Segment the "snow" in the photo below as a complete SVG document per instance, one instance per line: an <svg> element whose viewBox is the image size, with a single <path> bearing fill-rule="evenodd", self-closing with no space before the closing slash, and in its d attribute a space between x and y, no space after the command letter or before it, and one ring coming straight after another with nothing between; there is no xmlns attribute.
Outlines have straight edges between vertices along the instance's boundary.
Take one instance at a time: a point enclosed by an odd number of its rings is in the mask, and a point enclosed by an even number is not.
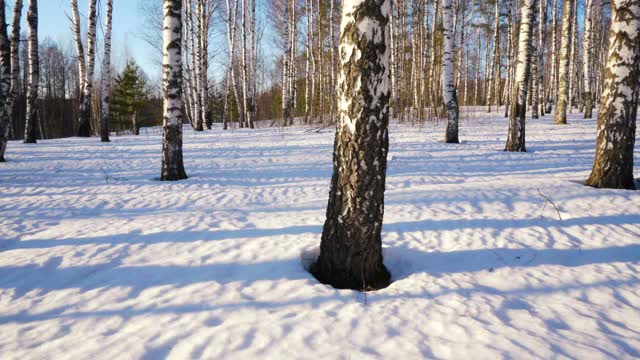
<svg viewBox="0 0 640 360"><path fill-rule="evenodd" d="M111 143L100 143L98 138L76 138L40 141L36 146L10 141L6 163L0 165L0 353L3 359L50 358L60 359L309 358L369 359L384 358L538 358L623 359L640 357L640 192L588 188L580 183L589 176L595 145L595 120L582 120L580 114L569 115L569 126L554 127L550 116L527 121L528 153L503 153L508 121L500 116L462 108L460 124L462 144L440 143L445 121L422 126L391 125L384 228L385 262L393 275L391 287L365 295L320 284L304 270L316 255L324 220L332 167L333 129L318 133L305 128L210 131L198 134L185 130L184 157L189 180L159 183L161 130L144 128L140 137L113 137ZM561 218L539 193L549 197L558 208Z"/></svg>

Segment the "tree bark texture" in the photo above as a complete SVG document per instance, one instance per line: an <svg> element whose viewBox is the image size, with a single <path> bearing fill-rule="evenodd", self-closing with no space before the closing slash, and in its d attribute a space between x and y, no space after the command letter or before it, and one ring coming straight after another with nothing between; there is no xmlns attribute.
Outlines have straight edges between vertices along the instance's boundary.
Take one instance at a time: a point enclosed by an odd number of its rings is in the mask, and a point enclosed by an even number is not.
<svg viewBox="0 0 640 360"><path fill-rule="evenodd" d="M554 124L567 124L566 118L569 93L569 81L570 53L572 34L573 2L577 0L565 0L563 8L562 33L562 39L559 64L558 91L557 101L554 118Z"/></svg>
<svg viewBox="0 0 640 360"><path fill-rule="evenodd" d="M532 56L531 51L532 34L534 25L536 0L525 0L521 2L521 19L515 77L511 103L512 108L509 120L509 124L508 137L505 151L518 152L526 152L525 139L525 125L527 92L530 75L531 60Z"/></svg>
<svg viewBox="0 0 640 360"><path fill-rule="evenodd" d="M37 0L29 0L28 5L27 19L28 27L28 50L29 78L27 86L26 116L24 140L24 143L36 143L36 128L38 121L37 101L38 97L39 73L39 60L38 37L38 9Z"/></svg>
<svg viewBox="0 0 640 360"><path fill-rule="evenodd" d="M164 0L163 11L164 16L163 37L163 95L164 99L163 106L163 132L161 181L173 181L187 178L183 163L182 142L182 122L183 118L182 109L182 20L181 12L182 8L182 0Z"/></svg>
<svg viewBox="0 0 640 360"><path fill-rule="evenodd" d="M343 8L339 52L339 71L337 92L338 106L338 118L333 159L334 170L327 210L327 217L323 230L320 256L310 270L317 279L334 287L367 290L384 288L390 284L390 274L383 264L381 235L384 207L384 195L388 146L388 126L390 87L389 49L386 34L391 8L391 0L354 0L346 3Z"/></svg>
<svg viewBox="0 0 640 360"><path fill-rule="evenodd" d="M585 185L602 188L635 189L633 174L633 159L640 80L640 2L636 0L614 0L611 2L612 12L611 29L609 35L609 45L605 76L605 83L598 113L598 122L596 150L593 169Z"/></svg>

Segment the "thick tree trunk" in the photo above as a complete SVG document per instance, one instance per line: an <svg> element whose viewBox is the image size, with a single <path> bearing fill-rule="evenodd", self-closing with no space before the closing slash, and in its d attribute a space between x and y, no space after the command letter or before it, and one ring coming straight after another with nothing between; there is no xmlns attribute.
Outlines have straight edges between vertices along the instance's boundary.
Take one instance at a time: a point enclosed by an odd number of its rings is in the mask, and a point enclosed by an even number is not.
<svg viewBox="0 0 640 360"><path fill-rule="evenodd" d="M444 84L443 91L443 96L444 102L447 112L447 123L445 137L445 143L459 143L458 134L458 119L459 111L456 90L454 80L454 63L453 28L452 24L453 12L452 0L442 0L443 16L443 40L444 44L442 65L443 79Z"/></svg>
<svg viewBox="0 0 640 360"><path fill-rule="evenodd" d="M163 117L163 133L162 154L161 181L173 181L187 178L183 163L182 144L182 49L182 0L164 0L163 11L164 16L163 37Z"/></svg>
<svg viewBox="0 0 640 360"><path fill-rule="evenodd" d="M27 86L26 115L24 143L36 143L36 128L38 121L37 101L38 97L39 73L39 60L38 37L38 9L37 0L29 0L28 5L27 19L28 27L28 42L29 80Z"/></svg>
<svg viewBox="0 0 640 360"><path fill-rule="evenodd" d="M343 7L340 42L340 71L337 93L339 114L337 124L334 153L334 169L327 211L327 217L323 230L320 256L310 270L318 280L338 288L347 288L359 290L370 290L384 288L390 284L390 274L383 264L381 237L388 143L389 80L390 74L386 31L391 9L390 0L353 0Z"/></svg>
<svg viewBox="0 0 640 360"><path fill-rule="evenodd" d="M105 26L104 49L103 69L102 80L102 102L101 131L101 142L110 142L109 135L110 108L111 76L111 40L112 18L113 6L112 4L113 0L106 0L106 17Z"/></svg>
<svg viewBox="0 0 640 360"><path fill-rule="evenodd" d="M596 150L593 169L585 185L603 188L635 189L633 174L633 162L640 79L640 5L637 0L612 0L611 29L609 35L609 46L607 62L605 73L605 85L598 113L598 124Z"/></svg>
<svg viewBox="0 0 640 360"><path fill-rule="evenodd" d="M593 8L593 0L586 0L586 8L583 38L583 70L584 92L584 102L585 107L584 112L584 119L592 119L593 101L591 90L591 58L593 50L593 37L592 30Z"/></svg>
<svg viewBox="0 0 640 360"><path fill-rule="evenodd" d="M569 93L569 78L570 52L572 33L573 5L574 0L565 0L563 8L562 35L562 39L560 59L559 70L559 77L557 103L555 111L554 122L556 124L567 124L566 116L567 112L567 104Z"/></svg>
<svg viewBox="0 0 640 360"><path fill-rule="evenodd" d="M518 51L512 98L512 107L509 122L509 126L508 137L505 151L518 152L526 152L525 139L525 126L527 91L530 77L532 33L534 26L536 0L524 0L521 4L521 22L520 26Z"/></svg>

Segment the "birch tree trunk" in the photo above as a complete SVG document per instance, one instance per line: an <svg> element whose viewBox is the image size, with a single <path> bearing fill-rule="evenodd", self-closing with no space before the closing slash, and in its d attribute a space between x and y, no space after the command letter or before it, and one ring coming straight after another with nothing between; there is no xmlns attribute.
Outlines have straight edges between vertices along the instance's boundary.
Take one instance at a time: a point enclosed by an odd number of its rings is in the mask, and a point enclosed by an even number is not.
<svg viewBox="0 0 640 360"><path fill-rule="evenodd" d="M550 85L547 97L547 112L550 113L552 108L552 104L555 105L557 101L558 72L557 39L557 6L558 0L554 0L553 4L552 17L552 46L551 69L551 85Z"/></svg>
<svg viewBox="0 0 640 360"><path fill-rule="evenodd" d="M513 39L512 12L511 14L512 1L508 0L507 5L507 57L506 55L507 60L506 77L504 93L505 107L505 117L509 117L509 110L511 103L510 101L511 97L512 67Z"/></svg>
<svg viewBox="0 0 640 360"><path fill-rule="evenodd" d="M635 189L633 174L633 162L638 102L640 87L640 3L636 0L611 0L611 29L609 33L609 45L605 76L604 90L598 111L598 122L596 152L592 172L585 185L602 188Z"/></svg>
<svg viewBox="0 0 640 360"><path fill-rule="evenodd" d="M488 83L486 97L487 112L491 112L492 104L492 94L494 77L496 68L499 62L498 55L498 49L500 45L499 40L499 0L495 0L494 28L493 43L493 47L490 64L487 64L490 66Z"/></svg>
<svg viewBox="0 0 640 360"><path fill-rule="evenodd" d="M569 93L569 77L570 51L572 35L573 2L577 0L565 0L563 8L562 35L561 53L560 57L558 87L558 93L554 119L554 124L567 124L566 116L567 110L567 104Z"/></svg>
<svg viewBox="0 0 640 360"><path fill-rule="evenodd" d="M199 16L201 25L200 30L199 38L201 50L201 59L200 63L201 69L201 112L202 120L207 129L211 129L212 124L211 121L211 116L209 108L209 93L208 70L208 66L209 18L208 0L200 0L201 8Z"/></svg>
<svg viewBox="0 0 640 360"><path fill-rule="evenodd" d="M282 39L285 41L285 50L283 55L282 72L282 112L283 120L282 124L286 127L288 125L289 113L289 101L290 103L289 94L289 74L290 68L289 64L291 48L290 50L291 45L289 33L291 25L289 19L289 0L285 0L286 3L285 8L285 14L284 18L287 19L288 23L285 27Z"/></svg>
<svg viewBox="0 0 640 360"><path fill-rule="evenodd" d="M6 29L6 17L4 0L0 0L0 30L0 162L4 162L4 152L6 148L9 132L9 125L10 119L8 115L8 97L11 90L11 80L10 76L11 72L11 54L10 47L11 47Z"/></svg>
<svg viewBox="0 0 640 360"><path fill-rule="evenodd" d="M570 53L569 70L568 74L569 78L568 82L569 86L567 100L568 111L570 115L572 113L573 105L575 82L575 64L577 56L576 52L577 46L577 0L572 0L574 1L573 6L572 16L571 35L572 39L570 41Z"/></svg>
<svg viewBox="0 0 640 360"><path fill-rule="evenodd" d="M248 30L247 25L247 7L246 0L241 0L241 34L242 38L241 51L241 57L242 83L242 100L244 115L245 119L249 120L248 102L247 104L249 87L247 55L247 36Z"/></svg>
<svg viewBox="0 0 640 360"><path fill-rule="evenodd" d="M548 0L538 0L539 2L538 38L538 50L537 54L538 68L538 105L540 117L545 115L545 84L544 79L545 67L544 58L546 34L547 10Z"/></svg>
<svg viewBox="0 0 640 360"><path fill-rule="evenodd" d="M383 288L389 285L391 276L383 263L381 237L388 145L388 118L390 90L389 48L386 33L391 7L390 0L354 0L344 4L342 18L339 54L339 73L337 90L338 106L338 118L333 159L334 167L326 219L323 230L319 257L311 269L312 274L320 281L338 288L346 288L366 291Z"/></svg>
<svg viewBox="0 0 640 360"><path fill-rule="evenodd" d="M585 103L584 116L585 119L592 119L593 99L591 89L591 58L593 50L592 30L593 8L593 0L586 0L586 7L583 40L583 64L584 98Z"/></svg>
<svg viewBox="0 0 640 360"><path fill-rule="evenodd" d="M86 75L86 67L84 49L82 41L81 32L81 25L80 18L78 10L77 0L71 0L72 20L72 26L74 34L74 40L77 54L78 72L79 70L78 77L80 85L80 92L83 93L85 85Z"/></svg>
<svg viewBox="0 0 640 360"><path fill-rule="evenodd" d="M225 99L223 115L223 130L228 130L229 101L230 91L233 89L236 102L238 101L235 84L233 67L235 44L236 21L238 9L238 0L226 0L227 10L227 36L229 51L229 56L227 74L227 80L226 84L227 92ZM232 1L234 1L233 11L232 9Z"/></svg>
<svg viewBox="0 0 640 360"><path fill-rule="evenodd" d="M24 143L36 143L36 128L38 121L37 101L38 97L39 73L39 59L38 36L38 9L37 0L28 0L28 7L27 17L28 29L28 44L29 80L27 86L26 111L26 115Z"/></svg>
<svg viewBox="0 0 640 360"><path fill-rule="evenodd" d="M445 138L445 143L459 143L458 136L458 119L459 111L456 92L454 74L453 17L453 9L452 0L442 0L443 18L443 44L444 48L443 53L442 67L443 79L444 84L443 89L443 96L444 102L447 112L447 124Z"/></svg>
<svg viewBox="0 0 640 360"><path fill-rule="evenodd" d="M106 0L106 11L104 43L103 73L102 76L102 102L101 131L101 142L110 142L109 136L110 106L111 78L111 34L112 24L113 0Z"/></svg>
<svg viewBox="0 0 640 360"><path fill-rule="evenodd" d="M87 39L87 55L84 85L80 102L80 118L78 132L78 136L83 137L89 137L91 134L91 100L93 84L95 61L96 39L96 0L89 0L88 30ZM77 7L77 0L71 0L76 3L75 6Z"/></svg>
<svg viewBox="0 0 640 360"><path fill-rule="evenodd" d="M480 67L481 49L480 42L481 44L480 27L478 27L477 30L477 48L476 61L475 70L474 93L474 105L479 105L479 71Z"/></svg>
<svg viewBox="0 0 640 360"><path fill-rule="evenodd" d="M305 45L306 49L305 70L305 110L304 123L309 125L311 106L311 100L310 79L311 75L310 72L311 68L312 48L312 30L311 26L312 8L309 0L305 0L306 18L306 41Z"/></svg>
<svg viewBox="0 0 640 360"><path fill-rule="evenodd" d="M163 98L163 133L161 181L173 181L187 178L183 163L182 144L182 49L182 0L164 0L163 7Z"/></svg>
<svg viewBox="0 0 640 360"><path fill-rule="evenodd" d="M533 26L534 30L531 35L532 39L531 52L532 52L531 63L531 97L532 105L531 107L532 119L539 119L538 104L538 97L537 95L539 90L538 73L543 69L539 69L538 64L538 51L536 41L536 27L535 14L534 17L534 22Z"/></svg>
<svg viewBox="0 0 640 360"><path fill-rule="evenodd" d="M528 84L530 76L532 34L534 26L536 0L523 0L521 3L521 21L519 35L519 41L513 91L512 96L512 107L509 122L509 126L508 137L505 151L518 152L526 152L525 139L525 128L526 106Z"/></svg>

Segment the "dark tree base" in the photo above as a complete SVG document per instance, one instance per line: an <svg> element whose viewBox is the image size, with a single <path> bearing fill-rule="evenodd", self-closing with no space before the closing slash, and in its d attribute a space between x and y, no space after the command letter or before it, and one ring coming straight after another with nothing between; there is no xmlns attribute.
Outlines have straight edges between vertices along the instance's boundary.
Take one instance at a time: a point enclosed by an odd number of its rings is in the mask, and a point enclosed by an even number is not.
<svg viewBox="0 0 640 360"><path fill-rule="evenodd" d="M28 144L35 144L37 143L36 139L25 139L23 142L23 143Z"/></svg>
<svg viewBox="0 0 640 360"><path fill-rule="evenodd" d="M183 169L182 172L163 174L162 175L160 179L162 181L177 181L187 179L188 177L184 171Z"/></svg>
<svg viewBox="0 0 640 360"><path fill-rule="evenodd" d="M107 129L103 129L101 132L101 142L110 142L109 133L110 131Z"/></svg>
<svg viewBox="0 0 640 360"><path fill-rule="evenodd" d="M631 178L616 177L612 176L604 177L592 174L585 184L587 186L598 188L623 189L630 190L637 190L636 185L634 180L631 176Z"/></svg>
<svg viewBox="0 0 640 360"><path fill-rule="evenodd" d="M78 130L77 136L80 137L90 137L91 135L90 130L90 126L87 122L87 124L81 124Z"/></svg>
<svg viewBox="0 0 640 360"><path fill-rule="evenodd" d="M382 289L388 287L391 283L391 274L384 265L376 269L376 271L371 271L365 276L365 280L363 283L361 274L357 274L355 278L353 274L345 273L340 273L329 271L324 267L320 266L319 261L311 265L309 272L320 282L338 289L348 289L360 291L373 291Z"/></svg>
<svg viewBox="0 0 640 360"><path fill-rule="evenodd" d="M456 138L447 139L443 142L446 143L458 144L460 143L457 137L454 137Z"/></svg>

